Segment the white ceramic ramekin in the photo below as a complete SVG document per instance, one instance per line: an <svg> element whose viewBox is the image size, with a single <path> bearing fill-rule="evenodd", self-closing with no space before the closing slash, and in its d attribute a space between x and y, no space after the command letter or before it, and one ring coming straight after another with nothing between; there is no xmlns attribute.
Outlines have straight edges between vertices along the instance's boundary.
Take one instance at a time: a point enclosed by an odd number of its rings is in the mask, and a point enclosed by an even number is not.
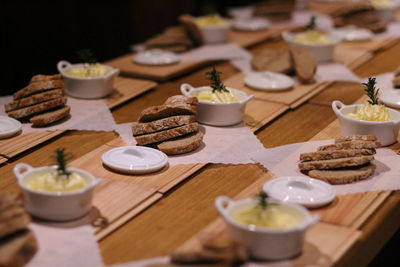
<svg viewBox="0 0 400 267"><path fill-rule="evenodd" d="M332 101L332 108L335 113L339 119L340 122L342 135L346 136L347 135L359 134L368 135L375 135L382 146L387 146L397 141L397 139L400 127L400 112L393 109L388 108L389 114L393 121L388 122L384 122L366 121L355 119L345 115L356 112L359 107L363 106L360 104L346 105L339 101Z"/></svg>
<svg viewBox="0 0 400 267"><path fill-rule="evenodd" d="M69 170L80 173L89 183L85 188L79 190L68 192L46 192L33 190L27 187L26 182L31 176L32 174L49 169L56 169L58 166L50 166L35 168L27 164L20 163L15 166L13 170L25 198L25 206L27 211L34 216L44 219L56 221L64 221L76 219L81 217L88 213L91 207L92 194L95 186L99 184L100 180L96 178L90 173L80 169L72 167L68 167Z"/></svg>
<svg viewBox="0 0 400 267"><path fill-rule="evenodd" d="M219 25L201 26L199 24L198 28L200 29L202 36L204 44L211 44L224 43L228 41L229 34L229 30L231 26L229 22L225 20L225 23Z"/></svg>
<svg viewBox="0 0 400 267"><path fill-rule="evenodd" d="M297 205L272 201L273 203L277 203L284 206L288 211L292 210L297 213L301 213L303 217L303 221L296 227L285 229L270 229L262 227L247 226L236 222L232 219L231 214L234 209L242 205L257 202L255 199L246 199L238 201L234 201L224 196L220 196L215 201L215 207L227 224L229 232L234 239L246 247L251 257L256 259L267 260L280 260L293 257L301 253L304 241L304 236L307 229L313 225L319 220L318 216L311 215L304 207Z"/></svg>
<svg viewBox="0 0 400 267"><path fill-rule="evenodd" d="M341 40L339 37L331 34L330 33L329 37L332 41L331 43L327 44L306 44L295 41L294 38L297 33L292 33L287 31L283 31L282 34L283 39L290 44L293 45L301 46L307 48L315 57L318 63L328 62L332 61L333 57L334 48Z"/></svg>
<svg viewBox="0 0 400 267"><path fill-rule="evenodd" d="M72 64L67 61L60 61L57 65L58 71L62 74L64 82L65 89L67 94L73 97L80 98L89 99L93 99L105 97L112 93L114 80L119 74L119 69L116 69L109 66L103 65L108 69L108 73L106 75L97 77L78 77L68 74L68 70L75 67L81 67L86 65L84 64Z"/></svg>
<svg viewBox="0 0 400 267"><path fill-rule="evenodd" d="M210 125L219 126L227 126L237 124L241 122L242 120L246 104L254 95L248 95L244 92L233 88L227 88L230 90L238 97L239 101L227 103L218 103L209 101L199 100L197 116L197 121L201 123ZM205 90L212 90L212 88L208 86L199 87L195 88L188 84L182 84L180 88L182 94L188 97L196 97L199 92Z"/></svg>

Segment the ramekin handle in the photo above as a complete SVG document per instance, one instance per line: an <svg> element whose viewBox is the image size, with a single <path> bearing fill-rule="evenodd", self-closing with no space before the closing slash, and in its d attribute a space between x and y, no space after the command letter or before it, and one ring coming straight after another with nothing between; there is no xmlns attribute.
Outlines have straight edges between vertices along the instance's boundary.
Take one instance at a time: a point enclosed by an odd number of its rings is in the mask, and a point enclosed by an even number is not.
<svg viewBox="0 0 400 267"><path fill-rule="evenodd" d="M60 73L65 72L63 71L71 66L71 63L67 61L59 61L57 64L57 68Z"/></svg>
<svg viewBox="0 0 400 267"><path fill-rule="evenodd" d="M189 84L184 83L184 84L181 85L180 88L181 93L186 96L191 96L191 92L192 92L194 88Z"/></svg>
<svg viewBox="0 0 400 267"><path fill-rule="evenodd" d="M18 163L18 164L14 166L13 170L14 174L19 182L22 179L24 171L25 172L32 171L33 167L27 164L23 163Z"/></svg>
<svg viewBox="0 0 400 267"><path fill-rule="evenodd" d="M344 107L344 103L340 102L342 101L334 100L336 101L333 101L331 105L333 110L334 111L336 115L339 115L340 114L340 110Z"/></svg>
<svg viewBox="0 0 400 267"><path fill-rule="evenodd" d="M217 210L221 215L225 215L227 208L231 202L231 199L228 197L224 196L220 196L216 198L215 202L215 206Z"/></svg>

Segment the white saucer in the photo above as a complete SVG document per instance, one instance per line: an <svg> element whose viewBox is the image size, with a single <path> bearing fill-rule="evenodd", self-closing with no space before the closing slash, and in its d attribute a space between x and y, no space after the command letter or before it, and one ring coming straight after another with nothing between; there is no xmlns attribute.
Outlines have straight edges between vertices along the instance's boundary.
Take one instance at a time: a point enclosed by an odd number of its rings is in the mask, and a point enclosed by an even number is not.
<svg viewBox="0 0 400 267"><path fill-rule="evenodd" d="M15 134L20 131L22 126L20 122L19 121L14 119L7 116L0 116L0 139L9 137Z"/></svg>
<svg viewBox="0 0 400 267"><path fill-rule="evenodd" d="M335 198L336 194L335 190L331 185L322 181L316 179L303 177L299 176L288 176L274 179L264 184L263 189L271 198L285 202L299 204L307 207L312 208L323 206L331 202Z"/></svg>
<svg viewBox="0 0 400 267"><path fill-rule="evenodd" d="M133 55L133 60L135 63L147 65L166 65L176 63L180 61L180 59L178 55L172 52L158 49L152 49L154 50L149 50L140 52L134 56Z"/></svg>
<svg viewBox="0 0 400 267"><path fill-rule="evenodd" d="M390 89L392 90L382 91L380 94L379 99L386 105L390 107L396 108L400 108L400 89Z"/></svg>
<svg viewBox="0 0 400 267"><path fill-rule="evenodd" d="M267 29L270 25L268 21L262 18L252 17L251 18L247 18L235 19L232 23L233 28L237 30L248 31L257 31Z"/></svg>
<svg viewBox="0 0 400 267"><path fill-rule="evenodd" d="M106 152L102 156L102 160L105 165L113 169L124 173L137 174L149 173L154 172L162 168L168 164L168 157L162 152L158 150L146 147L140 146L124 146L112 149Z"/></svg>
<svg viewBox="0 0 400 267"><path fill-rule="evenodd" d="M339 28L333 31L333 34L340 38L341 39L347 41L364 41L372 39L372 38L374 34L370 31L366 29L359 28L352 26L348 27Z"/></svg>
<svg viewBox="0 0 400 267"><path fill-rule="evenodd" d="M286 90L294 86L294 82L292 78L286 75L280 73L270 72L252 72L246 75L244 79L244 83L248 86L254 89L260 90L273 91L277 91Z"/></svg>

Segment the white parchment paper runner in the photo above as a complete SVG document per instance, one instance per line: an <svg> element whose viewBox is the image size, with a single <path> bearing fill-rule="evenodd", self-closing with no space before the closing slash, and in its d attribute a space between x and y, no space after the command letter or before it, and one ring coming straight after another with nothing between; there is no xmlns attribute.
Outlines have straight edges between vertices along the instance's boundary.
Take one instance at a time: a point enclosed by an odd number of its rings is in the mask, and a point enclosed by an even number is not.
<svg viewBox="0 0 400 267"><path fill-rule="evenodd" d="M107 131L112 131L116 129L116 124L109 109L103 100L85 100L68 97L67 105L71 106L70 118L55 123L55 124L48 127L40 127L36 128L32 127L31 123L23 123L22 131L25 133L37 131L52 130L84 130ZM12 96L8 96L4 97L0 97L0 115L6 115L4 108L4 104L12 101Z"/></svg>
<svg viewBox="0 0 400 267"><path fill-rule="evenodd" d="M391 150L387 148L378 148L375 157L375 164L377 167L373 176L363 181L359 181L354 183L343 185L333 185L339 195L365 192L369 191L386 190L396 190L400 189L400 156L396 154ZM309 177L304 174L302 174L298 168L299 157L301 153L317 151L317 148L322 145L331 144L335 141L333 140L326 140L322 141L313 141L301 143L297 143L278 147L260 150L252 154L251 157L254 161L261 164L277 176L300 176Z"/></svg>
<svg viewBox="0 0 400 267"><path fill-rule="evenodd" d="M61 223L53 225L49 223L31 223L29 227L34 233L38 242L39 249L32 259L26 266L29 267L37 267L52 266L63 267L78 266L93 267L104 266L100 253L97 242L94 236L92 227L86 223L79 226L73 225L77 222L72 223Z"/></svg>

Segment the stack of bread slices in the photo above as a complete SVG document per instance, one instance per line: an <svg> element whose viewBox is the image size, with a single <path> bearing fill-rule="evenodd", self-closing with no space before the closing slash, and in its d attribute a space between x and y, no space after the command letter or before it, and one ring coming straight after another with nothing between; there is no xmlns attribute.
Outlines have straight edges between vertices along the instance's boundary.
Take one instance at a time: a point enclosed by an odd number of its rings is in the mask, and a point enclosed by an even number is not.
<svg viewBox="0 0 400 267"><path fill-rule="evenodd" d="M177 95L168 98L163 105L149 107L142 111L137 122L133 122L132 131L138 145L147 145L155 147L169 155L183 154L197 149L202 144L203 133L199 130L199 126L196 121L196 117L198 100L194 97L186 97L182 95Z"/></svg>
<svg viewBox="0 0 400 267"><path fill-rule="evenodd" d="M0 266L22 266L29 261L37 250L37 242L32 232L27 228L30 221L30 217L25 211L23 207L22 202L16 195L6 194L0 194Z"/></svg>
<svg viewBox="0 0 400 267"><path fill-rule="evenodd" d="M353 135L340 138L335 140L335 144L322 146L318 148L318 152L304 153L299 156L301 161L298 165L301 171L306 172L310 177L322 180L332 184L342 184L349 183L368 178L373 174L376 167L372 162L377 149L381 145L373 135Z"/></svg>
<svg viewBox="0 0 400 267"><path fill-rule="evenodd" d="M5 104L5 109L8 115L9 116L19 120L24 120L28 118L31 123L35 126L45 126L68 116L70 112L70 107L65 105L67 101L64 91L64 86L61 75L37 75L32 78L28 86L16 92L13 97L15 101Z"/></svg>

